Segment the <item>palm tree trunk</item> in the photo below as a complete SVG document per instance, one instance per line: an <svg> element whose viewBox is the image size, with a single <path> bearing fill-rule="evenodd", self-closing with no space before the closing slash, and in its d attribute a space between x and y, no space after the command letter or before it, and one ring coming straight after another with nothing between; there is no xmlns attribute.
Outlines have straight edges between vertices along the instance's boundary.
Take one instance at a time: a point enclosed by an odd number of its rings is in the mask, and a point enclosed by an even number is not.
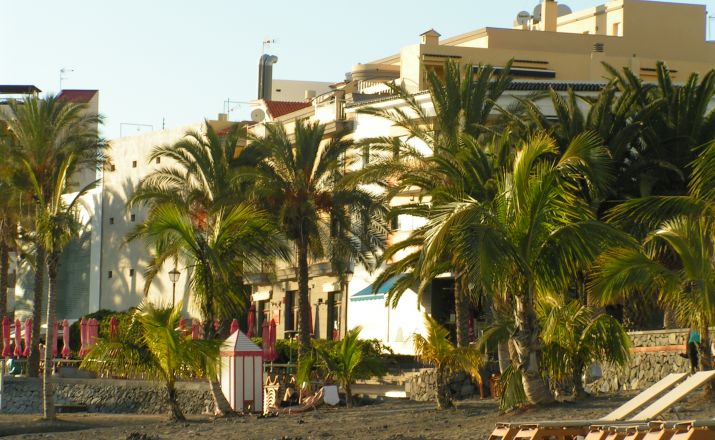
<svg viewBox="0 0 715 440"><path fill-rule="evenodd" d="M226 398L221 388L220 382L215 377L207 376L207 380L214 404L214 411L217 416L227 416L235 414L235 412ZM210 293L208 293L205 314L204 335L205 339L210 340L216 338L216 332L214 326L214 319L212 297ZM212 292L213 286L207 286L207 292Z"/></svg>
<svg viewBox="0 0 715 440"><path fill-rule="evenodd" d="M533 290L527 287L527 292L521 295L516 295L515 299L516 311L516 330L513 340L519 367L521 371L524 389L528 402L534 405L554 401L553 397L539 371L540 346L539 339L539 327L534 309Z"/></svg>
<svg viewBox="0 0 715 440"><path fill-rule="evenodd" d="M500 374L504 374L504 371L509 367L511 360L510 361L509 342L507 341L500 341L497 345L497 351L498 359Z"/></svg>
<svg viewBox="0 0 715 440"><path fill-rule="evenodd" d="M8 293L9 283L9 248L3 239L0 245L0 319L5 316L7 316Z"/></svg>
<svg viewBox="0 0 715 440"><path fill-rule="evenodd" d="M57 286L56 282L59 260L59 254L53 251L48 257L47 262L47 266L49 278L49 285L47 301L47 309L46 322L48 322L44 355L43 384L43 419L47 420L51 420L55 419L55 408L53 398L53 386L50 376L53 368L52 355L52 342L54 339L54 326L50 324L56 321L55 315Z"/></svg>
<svg viewBox="0 0 715 440"><path fill-rule="evenodd" d="M344 385L346 396L346 405L349 409L353 406L353 400L352 395L351 384L349 383L344 384Z"/></svg>
<svg viewBox="0 0 715 440"><path fill-rule="evenodd" d="M466 298L465 283L464 277L458 275L455 279L454 295L455 301L455 311L456 331L457 347L465 347L469 345L469 311L468 313L469 303Z"/></svg>
<svg viewBox="0 0 715 440"><path fill-rule="evenodd" d="M300 363L303 357L309 352L311 345L309 323L309 290L308 251L308 244L306 238L302 237L298 242L298 279L299 289L298 293L299 329L299 337L298 362Z"/></svg>
<svg viewBox="0 0 715 440"><path fill-rule="evenodd" d="M440 410L448 409L453 406L446 372L444 368L438 366L436 369L436 380L437 394L436 398L437 402L437 409Z"/></svg>
<svg viewBox="0 0 715 440"><path fill-rule="evenodd" d="M582 400L590 395L585 391L583 382L584 366L579 364L574 366L574 372L572 376L573 386L573 395L576 400Z"/></svg>
<svg viewBox="0 0 715 440"><path fill-rule="evenodd" d="M177 393L174 383L168 382L166 385L167 395L170 411L169 416L171 421L182 421L186 420L184 415L179 405L177 397Z"/></svg>
<svg viewBox="0 0 715 440"><path fill-rule="evenodd" d="M33 292L33 314L32 312L33 324L30 352L27 364L29 377L39 377L39 366L40 354L39 350L40 332L42 318L41 314L42 310L42 299L44 291L44 281L46 266L46 251L43 245L39 241L36 245L36 257Z"/></svg>

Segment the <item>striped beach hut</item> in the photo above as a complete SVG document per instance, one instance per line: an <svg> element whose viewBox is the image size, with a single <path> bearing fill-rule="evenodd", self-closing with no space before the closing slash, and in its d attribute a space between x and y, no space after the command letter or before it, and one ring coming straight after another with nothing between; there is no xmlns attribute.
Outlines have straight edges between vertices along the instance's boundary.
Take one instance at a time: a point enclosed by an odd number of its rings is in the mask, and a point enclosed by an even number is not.
<svg viewBox="0 0 715 440"><path fill-rule="evenodd" d="M237 329L224 343L221 350L221 360L220 379L222 391L233 409L238 412L249 412L258 413L262 412L263 384L263 356L262 349L251 341L245 334Z"/></svg>

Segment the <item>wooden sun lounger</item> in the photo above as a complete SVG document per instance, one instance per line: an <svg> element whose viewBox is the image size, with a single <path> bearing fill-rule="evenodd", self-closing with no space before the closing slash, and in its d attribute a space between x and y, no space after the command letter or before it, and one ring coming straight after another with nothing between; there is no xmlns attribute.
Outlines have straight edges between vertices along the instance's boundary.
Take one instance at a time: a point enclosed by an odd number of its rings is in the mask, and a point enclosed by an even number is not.
<svg viewBox="0 0 715 440"><path fill-rule="evenodd" d="M687 379L682 383L661 397L632 418L632 420L651 420L687 396L690 392L704 384L715 377L715 369L708 371L702 371L694 374Z"/></svg>
<svg viewBox="0 0 715 440"><path fill-rule="evenodd" d="M675 433L669 440L710 440L715 439L715 419L711 420L701 420L676 424L674 428Z"/></svg>
<svg viewBox="0 0 715 440"><path fill-rule="evenodd" d="M572 430L578 430L583 435L587 435L590 425L599 425L603 426L603 422L614 422L622 419L667 390L674 385L681 381L686 377L686 373L671 373L617 408L613 411L600 419L596 420L578 420L551 422L543 422L544 428L561 427L566 427ZM516 423L497 423L495 429L490 435L489 440L512 440L516 438L522 427L529 426L539 425L539 422L518 422Z"/></svg>

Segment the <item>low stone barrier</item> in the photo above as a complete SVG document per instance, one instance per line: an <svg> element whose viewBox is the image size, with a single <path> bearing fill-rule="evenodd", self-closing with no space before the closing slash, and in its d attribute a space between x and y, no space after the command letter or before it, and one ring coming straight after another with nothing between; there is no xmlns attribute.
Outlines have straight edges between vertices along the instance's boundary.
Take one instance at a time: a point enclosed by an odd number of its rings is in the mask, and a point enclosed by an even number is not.
<svg viewBox="0 0 715 440"><path fill-rule="evenodd" d="M85 406L89 412L153 414L168 414L168 406L165 401L165 389L157 382L132 380L94 379L76 379L54 378L55 384L54 397L56 405ZM1 412L15 414L41 412L42 392L42 383L40 379L20 377L4 377ZM177 384L178 399L182 410L185 414L201 414L213 409L213 401L206 382L182 382Z"/></svg>
<svg viewBox="0 0 715 440"><path fill-rule="evenodd" d="M643 331L629 332L633 346L632 362L624 370L608 364L602 365L602 377L585 386L586 390L593 393L600 392L614 392L620 390L637 390L646 388L670 373L690 371L689 360L680 356L686 352L686 341L689 329L671 329L667 330Z"/></svg>
<svg viewBox="0 0 715 440"><path fill-rule="evenodd" d="M405 383L405 391L408 397L412 400L423 402L426 401L436 401L436 370L431 368L429 369L424 369ZM461 399L471 397L479 394L478 387L468 375L464 373L456 373L450 378L449 385L454 399Z"/></svg>

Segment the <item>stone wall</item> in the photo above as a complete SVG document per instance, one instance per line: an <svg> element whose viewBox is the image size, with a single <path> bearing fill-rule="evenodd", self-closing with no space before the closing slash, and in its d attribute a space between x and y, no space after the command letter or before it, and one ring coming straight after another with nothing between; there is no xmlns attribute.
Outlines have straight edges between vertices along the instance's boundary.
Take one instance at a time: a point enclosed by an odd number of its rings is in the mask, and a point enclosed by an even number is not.
<svg viewBox="0 0 715 440"><path fill-rule="evenodd" d="M57 405L86 406L89 412L157 414L168 413L168 407L165 401L165 390L160 384L147 381L100 379L72 379L60 378L55 380L54 398ZM4 377L2 393L2 413L41 413L42 388L40 379L19 377ZM186 414L200 414L211 410L213 406L211 395L205 382L183 382L177 384L178 398L182 411Z"/></svg>
<svg viewBox="0 0 715 440"><path fill-rule="evenodd" d="M620 390L636 390L646 388L670 373L690 371L689 360L681 356L685 351L685 346L688 333L688 329L664 330L629 332L633 346L632 362L624 370L607 364L602 365L602 377L593 381L585 387L590 392L614 392Z"/></svg>
<svg viewBox="0 0 715 440"><path fill-rule="evenodd" d="M436 370L431 368L429 369L424 369L405 383L405 391L408 397L412 400L424 402L425 401L436 401ZM458 373L453 375L449 382L452 395L454 399L460 399L470 397L478 393L477 385L473 381L466 373Z"/></svg>

